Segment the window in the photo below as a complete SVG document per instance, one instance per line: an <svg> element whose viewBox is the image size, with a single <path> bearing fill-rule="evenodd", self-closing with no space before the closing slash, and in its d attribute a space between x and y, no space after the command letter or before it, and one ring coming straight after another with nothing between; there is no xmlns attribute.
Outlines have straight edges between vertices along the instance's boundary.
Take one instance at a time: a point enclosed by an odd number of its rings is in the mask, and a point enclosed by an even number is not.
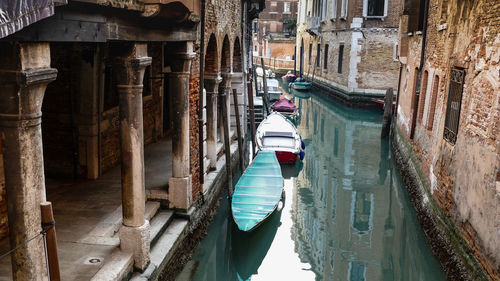
<svg viewBox="0 0 500 281"><path fill-rule="evenodd" d="M363 9L363 16L366 17L385 17L387 14L387 0L364 0Z"/></svg>
<svg viewBox="0 0 500 281"><path fill-rule="evenodd" d="M339 44L339 49L338 66L338 73L342 73L343 56L344 49L344 45L342 43L340 46Z"/></svg>
<svg viewBox="0 0 500 281"><path fill-rule="evenodd" d="M319 44L317 44L317 48L316 61L316 67L320 67L320 59L321 45Z"/></svg>
<svg viewBox="0 0 500 281"><path fill-rule="evenodd" d="M258 33L259 28L258 27L258 21L254 21L252 27L252 32L254 33Z"/></svg>
<svg viewBox="0 0 500 281"><path fill-rule="evenodd" d="M332 19L336 19L337 17L337 0L332 0L327 2L329 2L330 17Z"/></svg>
<svg viewBox="0 0 500 281"><path fill-rule="evenodd" d="M445 120L444 135L444 139L445 139L454 144L456 141L458 130L461 104L465 74L465 70L456 68L451 70L450 77L450 81L446 114Z"/></svg>
<svg viewBox="0 0 500 281"><path fill-rule="evenodd" d="M341 0L342 2L341 9L341 13L340 18L345 20L347 17L348 0Z"/></svg>
<svg viewBox="0 0 500 281"><path fill-rule="evenodd" d="M289 2L284 2L284 6L283 13L287 13L287 14L291 12L291 3Z"/></svg>
<svg viewBox="0 0 500 281"><path fill-rule="evenodd" d="M427 128L428 130L432 130L433 126L436 103L437 96L439 89L439 76L435 75L433 82L432 91L428 114L427 123Z"/></svg>
<svg viewBox="0 0 500 281"><path fill-rule="evenodd" d="M327 70L328 60L328 53L329 45L327 44L325 44L324 54L324 58L323 69L326 70Z"/></svg>
<svg viewBox="0 0 500 281"><path fill-rule="evenodd" d="M258 50L258 49L257 45L253 46L255 47L254 50L256 53Z"/></svg>
<svg viewBox="0 0 500 281"><path fill-rule="evenodd" d="M423 74L422 79L420 90L419 102L417 120L420 124L422 121L424 109L426 97L427 88L428 78L428 72L426 69Z"/></svg>

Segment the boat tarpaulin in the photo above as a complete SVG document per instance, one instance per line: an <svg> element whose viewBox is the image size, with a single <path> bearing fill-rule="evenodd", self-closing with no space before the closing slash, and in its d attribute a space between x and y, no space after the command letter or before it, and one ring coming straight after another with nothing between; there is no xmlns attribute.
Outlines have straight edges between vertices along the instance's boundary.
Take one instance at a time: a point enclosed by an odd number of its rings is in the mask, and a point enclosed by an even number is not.
<svg viewBox="0 0 500 281"><path fill-rule="evenodd" d="M286 98L283 98L279 100L272 105L272 109L276 111L287 112L294 112L296 109L297 108L295 104L290 100Z"/></svg>
<svg viewBox="0 0 500 281"><path fill-rule="evenodd" d="M274 151L259 151L251 165L240 178L235 187L235 191L233 195L231 205L233 217L239 229L243 231L249 231L253 229L269 216L276 208L280 200L283 189L283 179L280 166Z"/></svg>
<svg viewBox="0 0 500 281"><path fill-rule="evenodd" d="M34 23L42 19L52 16L54 13L54 6L57 5L67 4L67 0L0 0L0 39L18 31L29 25Z"/></svg>

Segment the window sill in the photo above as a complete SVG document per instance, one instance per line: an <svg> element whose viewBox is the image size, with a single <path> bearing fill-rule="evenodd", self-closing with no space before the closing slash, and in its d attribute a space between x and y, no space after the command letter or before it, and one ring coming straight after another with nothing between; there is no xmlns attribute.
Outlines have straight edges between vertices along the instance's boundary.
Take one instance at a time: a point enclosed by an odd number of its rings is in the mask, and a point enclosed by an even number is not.
<svg viewBox="0 0 500 281"><path fill-rule="evenodd" d="M388 15L383 15L385 16L364 16L365 21L366 20L369 19L373 19L378 20L376 19L383 21L384 21L387 16Z"/></svg>

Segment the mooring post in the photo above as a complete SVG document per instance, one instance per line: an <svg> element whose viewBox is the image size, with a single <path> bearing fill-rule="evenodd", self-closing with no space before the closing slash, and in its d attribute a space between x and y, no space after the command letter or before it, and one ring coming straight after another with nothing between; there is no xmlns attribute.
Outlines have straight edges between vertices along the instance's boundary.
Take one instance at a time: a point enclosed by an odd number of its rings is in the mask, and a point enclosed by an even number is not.
<svg viewBox="0 0 500 281"><path fill-rule="evenodd" d="M385 98L384 101L384 110L382 128L381 137L384 138L389 135L391 122L392 113L393 101L393 90L392 88L388 88L386 92Z"/></svg>
<svg viewBox="0 0 500 281"><path fill-rule="evenodd" d="M227 179L229 200L231 201L232 195L232 184L231 161L230 143L229 132L229 127L227 115L228 110L227 105L227 100L228 96L225 89L220 92L221 99L220 100L222 114L221 114L223 126L223 131L225 156Z"/></svg>
<svg viewBox="0 0 500 281"><path fill-rule="evenodd" d="M57 244L55 226L55 220L54 222L52 207L51 202L44 202L40 204L41 209L42 229L46 232L45 237L46 241L48 265L49 267L50 281L61 281L57 248Z"/></svg>
<svg viewBox="0 0 500 281"><path fill-rule="evenodd" d="M251 156L252 160L255 154L256 143L255 136L255 129L256 131L255 124L255 119L254 104L252 86L252 80L249 76L248 82L247 80L248 96L249 111L250 117L250 130L252 145L252 149L251 153L253 154Z"/></svg>
<svg viewBox="0 0 500 281"><path fill-rule="evenodd" d="M238 143L239 161L241 173L242 172L243 173L244 166L243 161L243 152L242 141L241 128L239 110L237 91L236 89L233 89L233 95L234 105L236 120L236 124Z"/></svg>
<svg viewBox="0 0 500 281"><path fill-rule="evenodd" d="M266 113L269 113L269 105L268 92L267 83L266 70L263 57L261 57L261 63L263 71L263 97L265 98L263 98L266 111Z"/></svg>

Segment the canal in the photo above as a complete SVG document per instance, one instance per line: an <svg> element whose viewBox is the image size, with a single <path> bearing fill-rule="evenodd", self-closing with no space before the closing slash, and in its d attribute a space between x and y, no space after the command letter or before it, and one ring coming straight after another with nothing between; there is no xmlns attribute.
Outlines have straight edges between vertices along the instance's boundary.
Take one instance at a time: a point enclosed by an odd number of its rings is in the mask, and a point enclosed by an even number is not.
<svg viewBox="0 0 500 281"><path fill-rule="evenodd" d="M293 100L299 108L298 128L306 144L305 160L294 166L282 166L285 183L286 199L282 210L275 213L252 233L241 233L233 223L226 198L221 199L220 205L206 236L177 280L213 281L234 280L394 280L445 280L445 276L425 240L408 198L404 185L391 156L388 139L380 140L382 115L380 111L346 107L313 91L304 93L292 91Z"/></svg>

